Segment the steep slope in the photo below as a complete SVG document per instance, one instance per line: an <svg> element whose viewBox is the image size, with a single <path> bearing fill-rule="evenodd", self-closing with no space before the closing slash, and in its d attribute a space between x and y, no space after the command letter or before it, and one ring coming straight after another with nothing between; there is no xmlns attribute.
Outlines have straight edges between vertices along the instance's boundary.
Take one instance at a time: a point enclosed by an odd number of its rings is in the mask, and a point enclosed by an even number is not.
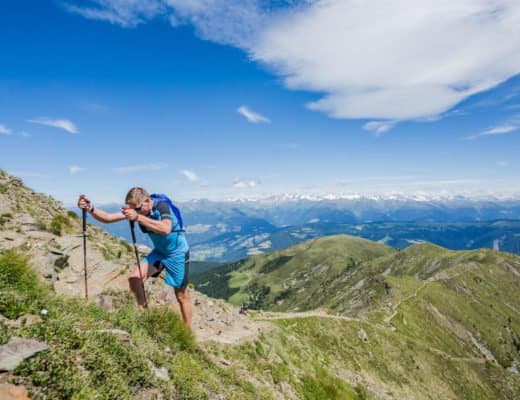
<svg viewBox="0 0 520 400"><path fill-rule="evenodd" d="M27 188L19 178L10 175L0 170L0 251L20 247L29 257L30 262L45 280L53 285L57 292L74 295L82 295L84 291L84 273L82 223L75 213L64 209L61 204L50 197ZM105 231L89 224L87 231L87 261L89 294L94 296L100 293L106 288L126 287L126 279L123 272L135 263L132 247L125 242L114 238Z"/></svg>

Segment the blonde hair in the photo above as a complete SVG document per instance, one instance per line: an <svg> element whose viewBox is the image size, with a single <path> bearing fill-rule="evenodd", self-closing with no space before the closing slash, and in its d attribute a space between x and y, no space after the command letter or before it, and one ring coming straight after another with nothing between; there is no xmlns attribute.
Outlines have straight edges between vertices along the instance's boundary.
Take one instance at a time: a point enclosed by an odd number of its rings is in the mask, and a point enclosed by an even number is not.
<svg viewBox="0 0 520 400"><path fill-rule="evenodd" d="M129 190L126 196L125 201L126 204L139 204L149 199L149 195L147 191L144 189L140 187L134 187Z"/></svg>

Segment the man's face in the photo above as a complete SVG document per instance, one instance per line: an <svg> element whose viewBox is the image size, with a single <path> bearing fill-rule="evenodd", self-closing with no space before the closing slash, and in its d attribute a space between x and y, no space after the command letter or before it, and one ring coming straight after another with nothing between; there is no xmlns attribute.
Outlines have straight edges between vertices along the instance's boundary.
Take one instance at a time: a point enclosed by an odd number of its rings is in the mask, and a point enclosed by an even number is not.
<svg viewBox="0 0 520 400"><path fill-rule="evenodd" d="M131 204L132 208L136 210L139 214L144 215L149 215L152 209L153 204L151 200L152 199L148 199L143 202L138 204Z"/></svg>

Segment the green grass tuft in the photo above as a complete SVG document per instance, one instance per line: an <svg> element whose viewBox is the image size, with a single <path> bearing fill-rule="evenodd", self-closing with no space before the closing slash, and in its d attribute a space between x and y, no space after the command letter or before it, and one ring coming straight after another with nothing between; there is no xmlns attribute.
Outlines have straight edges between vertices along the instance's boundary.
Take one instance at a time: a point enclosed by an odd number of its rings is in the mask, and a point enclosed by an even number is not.
<svg viewBox="0 0 520 400"><path fill-rule="evenodd" d="M36 272L29 267L27 257L14 250L9 250L0 254L0 314L8 318L17 318L21 315L28 313L38 313L42 306L42 303L50 291L41 281Z"/></svg>
<svg viewBox="0 0 520 400"><path fill-rule="evenodd" d="M66 216L62 215L56 215L52 220L50 224L49 229L53 234L60 236L65 232L69 230L72 226L70 219Z"/></svg>

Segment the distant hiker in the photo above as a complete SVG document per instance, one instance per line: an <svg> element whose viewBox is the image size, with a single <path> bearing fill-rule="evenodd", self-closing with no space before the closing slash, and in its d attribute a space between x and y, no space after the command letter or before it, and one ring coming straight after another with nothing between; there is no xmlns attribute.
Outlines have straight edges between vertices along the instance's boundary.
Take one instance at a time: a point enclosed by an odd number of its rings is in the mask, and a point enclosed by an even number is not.
<svg viewBox="0 0 520 400"><path fill-rule="evenodd" d="M239 309L239 314L247 315L248 309L249 308L247 303L242 303L240 310Z"/></svg>
<svg viewBox="0 0 520 400"><path fill-rule="evenodd" d="M149 277L158 277L165 268L166 272L165 283L174 288L176 297L179 303L183 321L187 326L191 326L192 309L188 291L189 257L189 247L184 232L182 218L178 209L166 195L150 194L144 189L136 186L128 191L125 201L127 207L117 213L108 213L93 205L91 201L85 196L79 198L77 207L87 210L96 220L106 223L112 223L127 219L138 223L142 232L147 233L154 245L154 249L140 263L143 282L139 281L140 272L137 265L128 277L130 288L135 295L138 305L146 306L146 297L143 283Z"/></svg>

